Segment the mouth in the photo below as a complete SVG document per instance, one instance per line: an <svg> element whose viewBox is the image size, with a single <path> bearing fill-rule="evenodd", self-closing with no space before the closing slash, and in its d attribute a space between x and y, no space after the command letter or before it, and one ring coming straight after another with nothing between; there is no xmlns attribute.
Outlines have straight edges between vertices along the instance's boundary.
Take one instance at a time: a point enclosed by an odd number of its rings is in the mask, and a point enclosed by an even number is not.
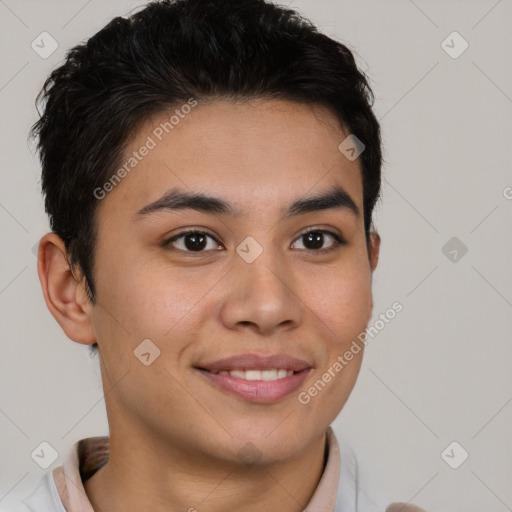
<svg viewBox="0 0 512 512"><path fill-rule="evenodd" d="M244 354L244 355L227 358L210 363L194 367L215 389L235 395L244 400L259 403L272 403L280 400L294 392L302 385L312 369L311 365L306 361L281 354L266 356L255 354Z"/></svg>
<svg viewBox="0 0 512 512"><path fill-rule="evenodd" d="M295 372L293 370L283 369L266 369L264 370L233 370L229 371L225 370L216 372L210 372L219 375L230 375L230 376L249 381L273 381L292 376ZM202 370L209 371L206 368Z"/></svg>

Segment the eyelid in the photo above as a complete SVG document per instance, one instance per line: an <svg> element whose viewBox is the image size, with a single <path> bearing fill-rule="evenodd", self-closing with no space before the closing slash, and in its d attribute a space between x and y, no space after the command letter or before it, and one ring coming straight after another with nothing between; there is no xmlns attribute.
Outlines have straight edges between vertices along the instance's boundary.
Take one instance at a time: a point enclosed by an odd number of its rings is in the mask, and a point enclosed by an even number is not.
<svg viewBox="0 0 512 512"><path fill-rule="evenodd" d="M320 232L328 234L332 236L336 239L339 239L341 242L346 243L346 241L341 232L334 231L333 229L319 226L315 226L311 227L305 228L305 230L299 233L299 235L293 240L296 240L302 236L303 236L311 232Z"/></svg>

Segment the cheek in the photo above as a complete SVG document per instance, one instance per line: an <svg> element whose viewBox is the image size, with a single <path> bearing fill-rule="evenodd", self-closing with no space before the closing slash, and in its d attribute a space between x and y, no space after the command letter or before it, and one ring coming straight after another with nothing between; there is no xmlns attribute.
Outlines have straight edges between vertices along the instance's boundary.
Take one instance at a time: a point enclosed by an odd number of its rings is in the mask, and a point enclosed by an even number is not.
<svg viewBox="0 0 512 512"><path fill-rule="evenodd" d="M372 304L370 273L360 266L341 269L337 271L330 271L316 281L315 291L308 290L308 305L329 329L333 343L342 344L350 341L364 330L371 316Z"/></svg>
<svg viewBox="0 0 512 512"><path fill-rule="evenodd" d="M147 258L142 257L139 250L120 254L117 258L103 259L103 265L97 265L98 299L111 321L118 325L122 337L129 332L133 340L148 338L162 339L187 313L200 298L200 293L203 288L197 280L188 278L186 273L167 266L159 265Z"/></svg>
<svg viewBox="0 0 512 512"><path fill-rule="evenodd" d="M305 409L311 413L307 417L322 418L323 424L327 424L333 421L345 404L353 389L361 367L364 350L364 344L361 340L371 315L372 307L372 299L370 273L365 267L364 261L348 267L348 265L336 272L331 271L321 279L317 276L317 283L321 283L321 290L316 289L315 294L311 295L308 303L316 317L322 321L318 323L322 331L321 335L324 343L317 353L319 364L308 386L299 397L300 404L307 404Z"/></svg>

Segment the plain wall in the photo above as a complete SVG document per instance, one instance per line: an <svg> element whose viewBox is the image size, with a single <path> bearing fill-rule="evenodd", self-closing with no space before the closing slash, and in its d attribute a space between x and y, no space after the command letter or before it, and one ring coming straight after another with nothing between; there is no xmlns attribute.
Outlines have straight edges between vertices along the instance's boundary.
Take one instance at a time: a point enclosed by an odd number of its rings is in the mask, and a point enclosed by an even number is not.
<svg viewBox="0 0 512 512"><path fill-rule="evenodd" d="M351 397L334 424L335 432L349 441L357 454L366 486L389 501L411 501L433 512L512 510L511 282L511 126L512 100L511 1L296 0L286 3L309 17L322 30L353 48L376 94L375 111L382 125L385 154L383 194L375 220L382 239L381 258L374 276L374 321L397 300L404 309L368 343L360 376ZM61 455L50 469L61 463L71 445L80 438L108 434L97 356L91 359L88 348L68 340L45 306L37 274L34 246L49 228L39 188L40 166L25 138L36 117L34 99L47 75L70 47L93 34L115 15L123 15L144 2L116 0L106 2L78 0L6 0L0 3L0 145L0 216L1 240L0 295L2 350L0 374L0 507L44 474L29 455L43 439L51 443ZM30 43L44 30L58 41L58 50L45 60L33 51ZM458 469L452 469L440 455L451 442L457 441L470 455ZM470 44L464 54L452 59L441 44L455 30ZM455 52L462 43L452 35L448 42ZM457 245L444 247L453 236Z"/></svg>

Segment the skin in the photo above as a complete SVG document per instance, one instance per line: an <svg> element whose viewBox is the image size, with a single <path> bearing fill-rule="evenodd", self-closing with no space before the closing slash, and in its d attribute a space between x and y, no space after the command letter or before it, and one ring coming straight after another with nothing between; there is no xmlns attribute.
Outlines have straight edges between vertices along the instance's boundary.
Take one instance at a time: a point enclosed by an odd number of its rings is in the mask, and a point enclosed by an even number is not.
<svg viewBox="0 0 512 512"><path fill-rule="evenodd" d="M38 271L47 307L70 339L83 344L98 343L103 385L110 430L111 453L109 462L84 484L94 509L112 512L196 510L200 512L280 510L286 512L302 511L312 496L323 472L326 429L342 409L355 384L362 360L363 349L305 406L297 400L298 393L311 387L368 325L373 307L371 281L378 259L380 239L375 232L367 245L363 219L363 190L359 159L350 162L337 148L347 135L329 110L282 101L218 102L198 104L98 205L94 277L97 290L97 304L89 304L80 275L71 273L63 241L50 232L41 239ZM272 404L254 403L215 388L193 366L246 352L266 354L281 352L310 361L313 368L300 389ZM190 210L162 211L134 221L133 214L174 187L221 197L244 212L239 218ZM283 209L296 199L322 192L334 184L343 187L361 211L358 217L346 208L337 208L281 219ZM164 247L165 240L190 228L202 229L212 236L202 253L186 253L185 238ZM303 231L327 229L343 236L347 243L338 247L327 233L321 247L333 249L322 254L308 247ZM156 126L170 115L163 113L141 125L128 145L127 155L141 147ZM160 356L146 367L134 355L134 349L147 337L160 349ZM261 245L263 253L249 265L234 250L249 235ZM241 458L250 441L257 455L251 461Z"/></svg>

